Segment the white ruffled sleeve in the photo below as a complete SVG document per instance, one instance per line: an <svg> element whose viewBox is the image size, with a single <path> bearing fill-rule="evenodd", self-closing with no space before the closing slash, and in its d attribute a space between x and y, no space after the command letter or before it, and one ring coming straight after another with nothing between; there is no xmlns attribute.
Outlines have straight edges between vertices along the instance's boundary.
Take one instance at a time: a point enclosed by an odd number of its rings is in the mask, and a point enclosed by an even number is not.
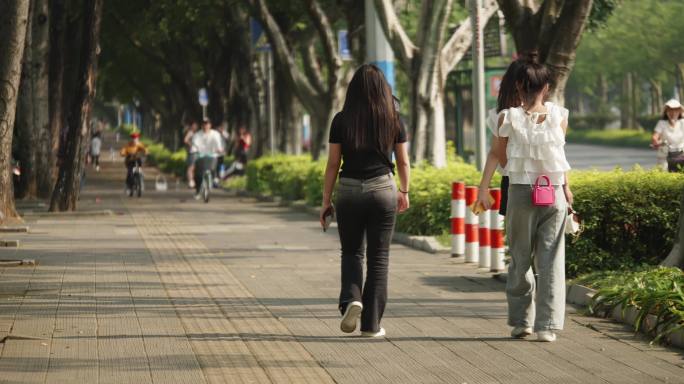
<svg viewBox="0 0 684 384"><path fill-rule="evenodd" d="M500 112L497 117L497 125L501 119L502 115L503 117L502 123L498 129L498 137L508 137L511 135L513 128L510 113L508 109L507 109Z"/></svg>
<svg viewBox="0 0 684 384"><path fill-rule="evenodd" d="M486 120L486 124L492 135L498 137L498 131L497 127L498 123L498 116L495 108L488 110Z"/></svg>
<svg viewBox="0 0 684 384"><path fill-rule="evenodd" d="M664 120L659 120L654 129L654 132L660 134L663 132L668 123Z"/></svg>

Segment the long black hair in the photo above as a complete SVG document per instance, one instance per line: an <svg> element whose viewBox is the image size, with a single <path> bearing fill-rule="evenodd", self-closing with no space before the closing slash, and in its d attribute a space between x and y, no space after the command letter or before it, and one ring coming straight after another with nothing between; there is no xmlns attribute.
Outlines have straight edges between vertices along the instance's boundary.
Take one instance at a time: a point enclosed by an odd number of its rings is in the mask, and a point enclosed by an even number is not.
<svg viewBox="0 0 684 384"><path fill-rule="evenodd" d="M518 107L521 103L516 86L518 79L517 77L519 69L523 66L524 62L522 59L515 59L508 67L501 80L497 101L497 107L496 109L497 113L509 108Z"/></svg>
<svg viewBox="0 0 684 384"><path fill-rule="evenodd" d="M390 150L395 142L400 130L400 124L391 89L382 72L377 66L370 64L365 64L357 69L348 87L342 113L347 142L352 144L355 149L371 149L376 146L383 150Z"/></svg>

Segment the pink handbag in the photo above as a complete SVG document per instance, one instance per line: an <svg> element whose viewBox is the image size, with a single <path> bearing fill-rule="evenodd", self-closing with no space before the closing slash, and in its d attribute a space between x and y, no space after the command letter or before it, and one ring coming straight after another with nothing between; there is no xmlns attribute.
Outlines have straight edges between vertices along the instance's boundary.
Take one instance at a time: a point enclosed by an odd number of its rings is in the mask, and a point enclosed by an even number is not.
<svg viewBox="0 0 684 384"><path fill-rule="evenodd" d="M538 206L549 206L555 204L555 191L553 187L550 183L550 179L545 175L540 175L536 180L532 190L532 201L533 205ZM540 185L540 180L546 180L546 185Z"/></svg>

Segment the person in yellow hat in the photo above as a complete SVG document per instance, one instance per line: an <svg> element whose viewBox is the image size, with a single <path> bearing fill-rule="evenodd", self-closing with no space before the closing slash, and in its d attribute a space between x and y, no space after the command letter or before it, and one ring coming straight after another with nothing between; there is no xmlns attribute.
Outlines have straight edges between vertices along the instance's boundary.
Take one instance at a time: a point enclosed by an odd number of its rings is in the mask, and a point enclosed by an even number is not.
<svg viewBox="0 0 684 384"><path fill-rule="evenodd" d="M684 165L684 108L678 100L672 99L666 103L661 120L659 120L654 130L651 146L666 154L667 168L669 172L678 172Z"/></svg>
<svg viewBox="0 0 684 384"><path fill-rule="evenodd" d="M132 190L133 180L133 169L135 165L142 166L142 157L147 155L148 151L144 144L140 140L140 133L134 132L130 134L131 140L124 146L120 149L120 155L125 158L125 165L127 169L126 186L128 190Z"/></svg>

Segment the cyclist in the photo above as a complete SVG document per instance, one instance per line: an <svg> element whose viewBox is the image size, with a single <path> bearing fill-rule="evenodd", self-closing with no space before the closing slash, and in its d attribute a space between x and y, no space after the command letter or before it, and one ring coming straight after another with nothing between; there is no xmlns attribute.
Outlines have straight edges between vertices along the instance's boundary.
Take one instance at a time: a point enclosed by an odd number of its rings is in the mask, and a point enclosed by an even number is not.
<svg viewBox="0 0 684 384"><path fill-rule="evenodd" d="M218 156L224 154L224 150L223 139L220 133L212 129L211 121L207 118L203 118L202 129L194 134L192 138L192 152L196 154L195 159L194 175L195 181L195 198L198 199L204 173L207 169L212 172L212 180L214 179L217 161Z"/></svg>
<svg viewBox="0 0 684 384"><path fill-rule="evenodd" d="M131 139L120 151L120 155L125 158L125 163L127 170L126 185L127 193L133 189L133 168L137 165L142 167L142 157L147 154L147 149L144 144L140 142L140 133L134 132L129 135Z"/></svg>

